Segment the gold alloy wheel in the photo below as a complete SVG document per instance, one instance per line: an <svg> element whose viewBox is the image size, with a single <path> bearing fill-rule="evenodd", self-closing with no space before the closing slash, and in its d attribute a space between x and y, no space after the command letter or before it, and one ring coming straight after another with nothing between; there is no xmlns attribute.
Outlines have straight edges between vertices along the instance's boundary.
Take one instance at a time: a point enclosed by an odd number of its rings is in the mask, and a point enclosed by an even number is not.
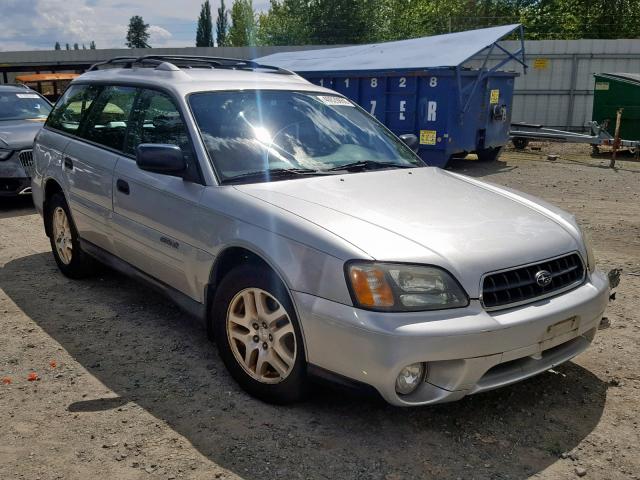
<svg viewBox="0 0 640 480"><path fill-rule="evenodd" d="M248 288L241 291L234 296L227 311L226 326L227 337L235 358L248 375L259 382L272 384L281 382L289 375L294 366L297 353L295 331L288 313L275 297L268 292L258 288Z"/></svg>
<svg viewBox="0 0 640 480"><path fill-rule="evenodd" d="M60 259L65 265L69 265L72 259L73 250L71 229L67 215L65 211L62 207L58 206L53 210L53 237L55 244L56 250Z"/></svg>

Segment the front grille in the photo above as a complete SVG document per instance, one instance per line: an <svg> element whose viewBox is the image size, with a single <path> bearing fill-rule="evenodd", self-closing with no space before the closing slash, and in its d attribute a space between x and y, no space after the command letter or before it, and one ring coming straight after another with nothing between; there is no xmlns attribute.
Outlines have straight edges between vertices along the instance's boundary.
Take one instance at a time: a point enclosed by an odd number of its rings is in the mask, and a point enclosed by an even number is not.
<svg viewBox="0 0 640 480"><path fill-rule="evenodd" d="M32 150L24 150L19 153L19 160L24 169L29 176L33 176L34 163Z"/></svg>
<svg viewBox="0 0 640 480"><path fill-rule="evenodd" d="M584 266L580 256L576 252L568 255L486 275L482 285L482 302L486 310L493 310L526 303L562 292L579 285L584 278L585 274ZM536 280L536 274L543 270L548 271L551 275L551 282L545 286L540 286Z"/></svg>

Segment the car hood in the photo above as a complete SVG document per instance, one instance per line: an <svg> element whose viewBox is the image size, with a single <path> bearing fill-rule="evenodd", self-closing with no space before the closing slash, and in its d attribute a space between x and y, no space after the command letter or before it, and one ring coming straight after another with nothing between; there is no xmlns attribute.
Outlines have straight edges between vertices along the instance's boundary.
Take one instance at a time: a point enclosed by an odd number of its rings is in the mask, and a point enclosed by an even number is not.
<svg viewBox="0 0 640 480"><path fill-rule="evenodd" d="M378 171L237 186L238 190L276 206L322 227L352 244L368 256L376 260L424 263L440 265L455 274L472 297L477 296L481 277L484 273L537 261L581 249L580 234L569 216L529 197L466 177L435 168L416 168Z"/></svg>
<svg viewBox="0 0 640 480"><path fill-rule="evenodd" d="M43 126L44 120L39 120L35 119L33 120L0 121L0 148L8 148L13 149L30 148L33 144L35 136Z"/></svg>

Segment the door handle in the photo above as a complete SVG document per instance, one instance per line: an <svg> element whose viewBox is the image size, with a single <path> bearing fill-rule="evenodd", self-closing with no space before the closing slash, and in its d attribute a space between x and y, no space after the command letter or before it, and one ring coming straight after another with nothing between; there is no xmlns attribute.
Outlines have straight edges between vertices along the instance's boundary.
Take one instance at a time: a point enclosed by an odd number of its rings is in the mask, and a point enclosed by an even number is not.
<svg viewBox="0 0 640 480"><path fill-rule="evenodd" d="M73 162L71 158L69 157L64 157L64 167L70 170L74 169L73 168Z"/></svg>
<svg viewBox="0 0 640 480"><path fill-rule="evenodd" d="M117 179L116 186L118 191L119 191L127 195L129 195L130 191L129 184L125 181L121 179Z"/></svg>

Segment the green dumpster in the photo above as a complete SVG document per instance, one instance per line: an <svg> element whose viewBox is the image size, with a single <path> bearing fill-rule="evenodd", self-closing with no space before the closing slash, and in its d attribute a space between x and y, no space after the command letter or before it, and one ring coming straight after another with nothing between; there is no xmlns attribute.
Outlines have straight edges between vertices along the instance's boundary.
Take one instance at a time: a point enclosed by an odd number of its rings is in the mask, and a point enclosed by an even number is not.
<svg viewBox="0 0 640 480"><path fill-rule="evenodd" d="M640 140L640 74L626 73L603 73L594 75L595 79L594 98L592 119L602 125L606 125L605 129L613 135L616 121L616 113L619 108L623 108L621 120L620 138L627 140Z"/></svg>

